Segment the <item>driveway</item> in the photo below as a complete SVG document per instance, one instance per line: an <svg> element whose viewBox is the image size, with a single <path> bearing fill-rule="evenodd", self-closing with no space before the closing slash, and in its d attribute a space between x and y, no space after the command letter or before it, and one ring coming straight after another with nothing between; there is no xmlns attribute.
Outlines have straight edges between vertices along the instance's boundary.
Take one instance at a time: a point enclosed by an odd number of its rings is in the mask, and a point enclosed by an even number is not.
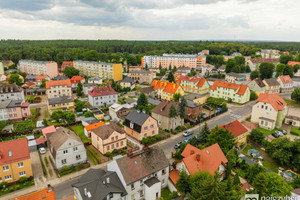
<svg viewBox="0 0 300 200"><path fill-rule="evenodd" d="M35 152L31 152L30 154L32 169L34 177L35 183L36 185L40 185L45 183L46 179L44 176L43 171L43 170L40 160L39 156L39 152L37 151L33 151Z"/></svg>

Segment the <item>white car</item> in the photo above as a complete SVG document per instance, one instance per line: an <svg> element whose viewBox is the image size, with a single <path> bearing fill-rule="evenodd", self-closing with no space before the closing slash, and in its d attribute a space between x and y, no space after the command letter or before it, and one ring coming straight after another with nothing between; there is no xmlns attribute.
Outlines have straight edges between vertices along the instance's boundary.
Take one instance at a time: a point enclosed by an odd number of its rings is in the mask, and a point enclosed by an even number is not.
<svg viewBox="0 0 300 200"><path fill-rule="evenodd" d="M183 136L187 137L188 136L193 134L193 130L191 129L187 129L189 130L184 131Z"/></svg>
<svg viewBox="0 0 300 200"><path fill-rule="evenodd" d="M44 147L40 147L42 148L39 148L39 150L41 154L45 154L46 153L46 149Z"/></svg>

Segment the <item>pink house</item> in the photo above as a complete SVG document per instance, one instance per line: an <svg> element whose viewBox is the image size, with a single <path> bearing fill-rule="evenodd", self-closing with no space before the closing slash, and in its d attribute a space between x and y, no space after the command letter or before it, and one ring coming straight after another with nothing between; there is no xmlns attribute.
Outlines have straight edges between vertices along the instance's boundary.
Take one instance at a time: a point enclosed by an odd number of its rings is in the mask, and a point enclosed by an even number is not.
<svg viewBox="0 0 300 200"><path fill-rule="evenodd" d="M47 133L51 133L56 132L56 130L55 126L49 126L43 129L42 130L43 135L46 136Z"/></svg>
<svg viewBox="0 0 300 200"><path fill-rule="evenodd" d="M8 117L9 120L17 120L26 118L31 116L30 108L30 104L27 102L26 102L19 100L11 100L11 101L6 108L7 109Z"/></svg>

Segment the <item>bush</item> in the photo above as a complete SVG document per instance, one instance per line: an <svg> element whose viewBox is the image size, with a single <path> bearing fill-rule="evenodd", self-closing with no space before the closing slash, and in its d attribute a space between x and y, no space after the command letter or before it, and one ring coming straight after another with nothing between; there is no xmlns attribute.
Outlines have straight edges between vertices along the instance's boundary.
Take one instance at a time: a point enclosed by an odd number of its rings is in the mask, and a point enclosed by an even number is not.
<svg viewBox="0 0 300 200"><path fill-rule="evenodd" d="M111 156L111 152L107 152L106 151L105 156L110 157Z"/></svg>
<svg viewBox="0 0 300 200"><path fill-rule="evenodd" d="M228 98L228 102L231 103L233 102L231 98Z"/></svg>
<svg viewBox="0 0 300 200"><path fill-rule="evenodd" d="M115 149L111 152L114 154L118 154L120 152L116 149Z"/></svg>
<svg viewBox="0 0 300 200"><path fill-rule="evenodd" d="M256 100L258 97L258 96L255 91L251 91L250 96L250 101Z"/></svg>
<svg viewBox="0 0 300 200"><path fill-rule="evenodd" d="M19 180L19 182L23 184L24 183L28 180L27 177L21 177Z"/></svg>
<svg viewBox="0 0 300 200"><path fill-rule="evenodd" d="M181 126L177 126L175 129L176 132L180 132L184 130L183 129Z"/></svg>
<svg viewBox="0 0 300 200"><path fill-rule="evenodd" d="M70 168L66 165L65 165L63 166L62 167L62 171L65 171L69 169Z"/></svg>
<svg viewBox="0 0 300 200"><path fill-rule="evenodd" d="M7 182L2 182L0 185L1 190L2 189L7 188L8 184Z"/></svg>
<svg viewBox="0 0 300 200"><path fill-rule="evenodd" d="M44 157L45 163L48 168L48 166L49 165L47 157Z"/></svg>

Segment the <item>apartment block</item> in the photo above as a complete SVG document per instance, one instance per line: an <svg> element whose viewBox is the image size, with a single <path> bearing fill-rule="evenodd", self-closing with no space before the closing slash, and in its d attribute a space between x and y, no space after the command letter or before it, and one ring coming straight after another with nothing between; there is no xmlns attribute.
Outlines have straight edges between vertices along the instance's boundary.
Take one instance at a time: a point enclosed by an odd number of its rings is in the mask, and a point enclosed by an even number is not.
<svg viewBox="0 0 300 200"><path fill-rule="evenodd" d="M177 81L183 89L186 92L200 94L204 94L209 93L209 85L205 78L201 78L185 76L180 76L178 80Z"/></svg>
<svg viewBox="0 0 300 200"><path fill-rule="evenodd" d="M85 76L94 77L98 77L104 79L112 79L115 81L123 80L122 79L122 64L107 63L101 62L87 61L75 60L74 63L74 67L79 70L80 75Z"/></svg>
<svg viewBox="0 0 300 200"><path fill-rule="evenodd" d="M71 83L70 79L66 79L68 80L63 80L47 81L46 84L46 93L48 98L55 98L65 96L71 97L72 95L71 87Z"/></svg>
<svg viewBox="0 0 300 200"><path fill-rule="evenodd" d="M74 99L73 101L72 97L64 96L60 96L62 97L52 98L48 99L48 109L50 116L54 111L61 110L64 112L69 111L74 112L75 106Z"/></svg>
<svg viewBox="0 0 300 200"><path fill-rule="evenodd" d="M14 83L12 84L0 85L0 100L4 100L8 99L13 100L24 100L24 89L19 86L18 86Z"/></svg>
<svg viewBox="0 0 300 200"><path fill-rule="evenodd" d="M113 104L118 102L118 93L109 85L107 86L97 86L89 92L88 97L89 102L91 106L96 107L100 107L105 106L103 107L109 106Z"/></svg>
<svg viewBox="0 0 300 200"><path fill-rule="evenodd" d="M155 77L156 79L156 72L152 71L130 71L128 75L128 77L129 77L134 80L135 83L150 83L152 82Z"/></svg>
<svg viewBox="0 0 300 200"><path fill-rule="evenodd" d="M52 61L43 61L25 60L20 60L17 66L17 67L21 72L25 72L27 74L40 75L47 75L51 78L53 78L58 75L58 66L56 62Z"/></svg>

